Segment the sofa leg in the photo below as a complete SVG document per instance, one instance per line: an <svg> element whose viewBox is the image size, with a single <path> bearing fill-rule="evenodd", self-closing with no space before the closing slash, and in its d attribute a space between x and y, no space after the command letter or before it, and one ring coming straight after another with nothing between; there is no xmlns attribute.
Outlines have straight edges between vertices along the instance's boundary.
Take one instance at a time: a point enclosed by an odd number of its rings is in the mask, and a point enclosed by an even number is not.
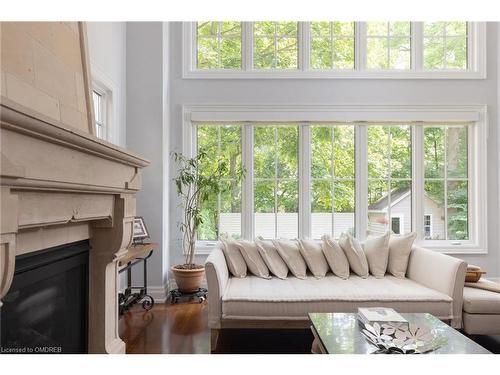
<svg viewBox="0 0 500 375"><path fill-rule="evenodd" d="M219 336L220 330L221 329L211 329L211 352L213 352L216 350Z"/></svg>

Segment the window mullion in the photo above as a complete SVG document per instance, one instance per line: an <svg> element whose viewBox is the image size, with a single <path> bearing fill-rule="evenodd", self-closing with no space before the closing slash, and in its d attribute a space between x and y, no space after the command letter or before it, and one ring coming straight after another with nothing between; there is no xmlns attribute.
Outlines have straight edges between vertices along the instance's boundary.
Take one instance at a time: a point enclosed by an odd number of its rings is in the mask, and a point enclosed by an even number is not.
<svg viewBox="0 0 500 375"><path fill-rule="evenodd" d="M414 70L419 71L423 70L423 22L411 22L411 48L412 64L411 68Z"/></svg>
<svg viewBox="0 0 500 375"><path fill-rule="evenodd" d="M298 44L299 64L299 70L306 71L310 70L310 22L299 22L299 35Z"/></svg>
<svg viewBox="0 0 500 375"><path fill-rule="evenodd" d="M276 127L274 127L274 168L274 223L274 237L277 238L278 230L278 224L277 220L278 212L278 205L277 196L278 182L279 184L278 177L278 132Z"/></svg>
<svg viewBox="0 0 500 375"><path fill-rule="evenodd" d="M254 201L253 196L254 192L253 169L253 126L250 124L244 124L242 131L242 160L246 173L242 183L242 229L241 227L242 237L251 240L254 236Z"/></svg>
<svg viewBox="0 0 500 375"><path fill-rule="evenodd" d="M335 179L336 175L335 166L335 149L334 144L335 140L334 133L335 131L333 126L331 129L331 151L332 155L331 160L331 171L330 169L331 177L331 216L332 214L331 223L331 235L334 236L335 232Z"/></svg>
<svg viewBox="0 0 500 375"><path fill-rule="evenodd" d="M356 202L355 209L356 235L358 239L363 240L366 238L368 213L368 178L367 155L367 124L358 124L356 127L355 148L356 180Z"/></svg>
<svg viewBox="0 0 500 375"><path fill-rule="evenodd" d="M412 139L411 143L412 159L412 198L411 202L412 210L412 231L417 233L416 241L421 241L425 239L424 223L423 219L425 214L424 205L425 190L424 167L424 149L423 145L424 131L422 124L420 123L412 125Z"/></svg>
<svg viewBox="0 0 500 375"><path fill-rule="evenodd" d="M445 127L444 144L444 170L443 174L444 178L443 184L444 192L444 231L445 239L449 241L448 234L448 187L447 174L448 154L447 156L448 150L448 126Z"/></svg>
<svg viewBox="0 0 500 375"><path fill-rule="evenodd" d="M476 38L477 24L475 23L467 22L466 26L467 46L467 63L466 70L477 70L477 58L473 58L476 54L477 47Z"/></svg>
<svg viewBox="0 0 500 375"><path fill-rule="evenodd" d="M366 53L367 47L366 49L367 44L366 31L366 22L356 22L355 25L355 69L363 71L366 70Z"/></svg>
<svg viewBox="0 0 500 375"><path fill-rule="evenodd" d="M298 172L299 180L298 182L299 186L299 216L298 214L299 224L298 233L300 238L309 238L311 235L311 179L310 175L311 165L311 153L310 128L308 124L301 124L299 127L299 174Z"/></svg>
<svg viewBox="0 0 500 375"><path fill-rule="evenodd" d="M387 167L388 165L387 184L388 184L387 197L388 198L387 203L388 229L392 233L392 214L391 210L392 200L392 182L391 178L392 172L392 165L391 161L392 157L392 129L393 128L389 127L388 140L388 162Z"/></svg>
<svg viewBox="0 0 500 375"><path fill-rule="evenodd" d="M243 53L242 60L242 69L245 71L249 71L253 69L253 22L242 22L242 55Z"/></svg>

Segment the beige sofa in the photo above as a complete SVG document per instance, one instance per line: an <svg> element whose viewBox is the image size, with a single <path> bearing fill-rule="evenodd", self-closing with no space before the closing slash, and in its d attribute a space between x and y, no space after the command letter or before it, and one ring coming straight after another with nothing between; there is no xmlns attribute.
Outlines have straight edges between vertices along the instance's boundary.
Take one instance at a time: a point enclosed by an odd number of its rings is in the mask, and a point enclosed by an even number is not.
<svg viewBox="0 0 500 375"><path fill-rule="evenodd" d="M470 335L500 335L500 294L490 291L469 287L465 287L463 295L463 328L466 333Z"/></svg>
<svg viewBox="0 0 500 375"><path fill-rule="evenodd" d="M215 248L207 259L205 264L208 287L209 323L212 333L212 350L216 347L219 330L229 328L309 328L308 312L355 312L359 306L385 306L394 308L400 312L422 312L430 313L459 329L462 324L462 303L466 266L464 261L426 249L413 246L405 279L399 279L387 274L384 278L377 279L372 276L364 279L352 274L347 280L340 279L329 272L325 278L317 279L310 275L305 281L291 276L284 280L273 278L268 280L252 276L237 278L230 276L223 252L220 248Z"/></svg>

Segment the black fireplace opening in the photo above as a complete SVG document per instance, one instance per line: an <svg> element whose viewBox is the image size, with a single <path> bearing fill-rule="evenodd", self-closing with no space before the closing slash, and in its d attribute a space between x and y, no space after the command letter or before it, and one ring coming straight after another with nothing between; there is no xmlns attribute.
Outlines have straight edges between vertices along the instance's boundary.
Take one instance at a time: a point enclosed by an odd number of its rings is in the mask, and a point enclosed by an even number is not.
<svg viewBox="0 0 500 375"><path fill-rule="evenodd" d="M89 241L85 240L23 255L16 257L15 273L11 287L3 300L3 305L0 309L0 354L31 353L87 353L87 344L89 269Z"/></svg>

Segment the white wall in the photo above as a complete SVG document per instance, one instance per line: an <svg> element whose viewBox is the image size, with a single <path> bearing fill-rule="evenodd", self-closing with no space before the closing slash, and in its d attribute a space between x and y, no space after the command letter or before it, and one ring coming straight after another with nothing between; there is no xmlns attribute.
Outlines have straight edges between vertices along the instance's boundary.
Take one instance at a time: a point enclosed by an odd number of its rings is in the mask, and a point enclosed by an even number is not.
<svg viewBox="0 0 500 375"><path fill-rule="evenodd" d="M113 91L112 99L114 110L112 115L111 134L109 141L124 147L126 138L126 32L126 22L87 22L87 32L92 78Z"/></svg>
<svg viewBox="0 0 500 375"><path fill-rule="evenodd" d="M490 122L488 142L488 208L488 239L489 253L485 255L467 255L461 256L469 262L480 265L487 270L489 275L499 275L500 263L498 242L499 238L499 226L498 199L499 165L498 142L499 137L497 115L499 106L498 99L498 40L497 23L489 23L487 29L487 50L488 78L483 80L356 80L350 79L338 80L283 80L261 79L246 80L230 79L182 79L182 23L171 23L169 59L170 69L170 150L180 151L182 143L182 104L288 104L292 103L315 104L487 104ZM170 190L170 264L182 263L182 252L177 224L181 216L174 188ZM197 262L203 262L204 257L198 257ZM161 206L154 208L160 213ZM176 172L171 168L171 173Z"/></svg>
<svg viewBox="0 0 500 375"><path fill-rule="evenodd" d="M163 158L168 151L167 129L164 124L166 109L166 86L168 82L168 74L164 75L163 46L163 24L159 22L129 22L126 27L127 45L126 53L127 71L127 123L126 144L128 149L139 153L151 161L150 165L144 169L142 179L143 188L137 195L137 215L144 217L152 241L160 243L160 250L154 253L148 264L148 283L149 291L157 300L161 299L164 295L168 265L168 252L163 256L163 252L167 247L168 241L165 229L169 218L163 215L162 209L164 202L167 185L163 181L169 177L164 173ZM142 273L140 268L133 272L135 282L141 282Z"/></svg>

